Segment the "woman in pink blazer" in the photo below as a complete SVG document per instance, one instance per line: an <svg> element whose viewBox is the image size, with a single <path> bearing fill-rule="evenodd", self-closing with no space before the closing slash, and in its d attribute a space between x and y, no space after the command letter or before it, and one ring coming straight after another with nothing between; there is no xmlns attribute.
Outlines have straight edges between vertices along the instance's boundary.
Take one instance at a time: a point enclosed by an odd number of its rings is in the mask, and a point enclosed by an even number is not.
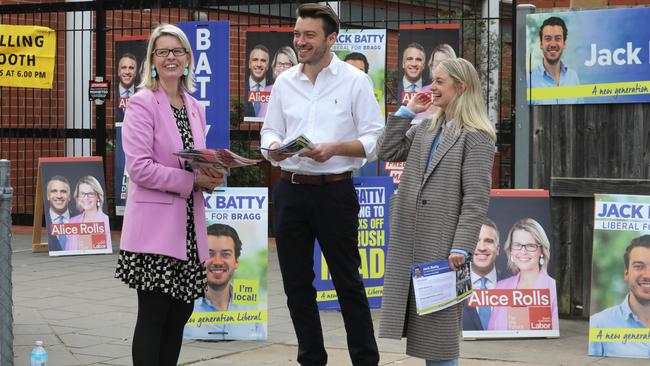
<svg viewBox="0 0 650 366"><path fill-rule="evenodd" d="M541 330L544 326L551 325L550 331L559 329L556 287L555 280L548 275L547 270L550 254L550 243L541 225L535 220L531 218L525 218L516 222L509 231L504 249L508 257L508 266L515 275L497 282L496 289L549 289L550 312L545 315L538 315L538 319L531 319L529 307L494 307L492 311L488 325L488 330Z"/></svg>
<svg viewBox="0 0 650 366"><path fill-rule="evenodd" d="M140 90L130 98L125 114L122 136L127 168L130 178L116 277L138 291L138 314L132 345L133 365L176 365L181 345L184 325L192 313L194 300L204 294L206 283L204 263L207 257L207 235L202 190L211 190L223 181L223 175L207 170L193 171L188 162L172 154L178 150L192 148L205 148L205 108L188 94L194 90L193 69L194 59L187 36L176 26L164 24L153 30L149 41Z"/></svg>

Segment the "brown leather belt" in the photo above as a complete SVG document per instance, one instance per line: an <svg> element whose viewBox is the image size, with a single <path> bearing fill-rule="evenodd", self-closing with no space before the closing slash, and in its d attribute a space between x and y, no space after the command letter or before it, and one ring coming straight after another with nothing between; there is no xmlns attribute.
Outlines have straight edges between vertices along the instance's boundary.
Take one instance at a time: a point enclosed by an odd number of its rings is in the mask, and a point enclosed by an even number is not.
<svg viewBox="0 0 650 366"><path fill-rule="evenodd" d="M321 185L340 181L344 180L351 179L352 175L351 171L337 174L309 175L303 175L281 170L280 176L281 178L288 181L293 184L317 185Z"/></svg>

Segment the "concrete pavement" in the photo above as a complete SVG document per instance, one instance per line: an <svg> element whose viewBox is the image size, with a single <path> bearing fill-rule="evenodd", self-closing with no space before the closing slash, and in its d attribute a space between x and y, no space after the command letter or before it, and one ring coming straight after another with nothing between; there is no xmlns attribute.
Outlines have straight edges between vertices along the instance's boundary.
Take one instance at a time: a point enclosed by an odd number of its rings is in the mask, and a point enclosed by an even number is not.
<svg viewBox="0 0 650 366"><path fill-rule="evenodd" d="M12 243L15 366L29 365L29 355L35 340L43 340L49 355L49 366L66 365L131 365L130 349L137 308L135 292L113 277L117 254L61 257L50 257L45 253L31 253L31 228L14 227ZM285 302L275 248L271 243L269 250L269 271L268 278L269 300L269 338L268 342L236 341L216 342L184 341L179 361L180 365L218 365L255 366L268 365L297 365L295 360L297 344ZM461 366L530 365L637 365L650 363L643 360L586 357L588 321L560 319L561 339L535 339L463 341L461 345ZM339 312L321 312L325 341L331 365L351 365L347 352L343 322ZM378 339L382 365L423 366L424 361L404 355L405 341ZM118 238L114 237L114 254L119 250ZM379 310L372 310L376 325L379 317Z"/></svg>

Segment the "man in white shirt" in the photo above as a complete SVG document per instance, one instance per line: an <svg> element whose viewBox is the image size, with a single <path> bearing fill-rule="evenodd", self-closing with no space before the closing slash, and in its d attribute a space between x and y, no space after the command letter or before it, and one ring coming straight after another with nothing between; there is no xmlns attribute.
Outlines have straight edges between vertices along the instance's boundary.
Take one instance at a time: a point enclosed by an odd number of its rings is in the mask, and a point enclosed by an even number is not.
<svg viewBox="0 0 650 366"><path fill-rule="evenodd" d="M128 98L135 93L135 84L137 65L136 57L132 54L127 52L121 55L118 65L118 80L119 78L117 99L118 101L116 111L116 122L120 122L123 121L124 111L128 102Z"/></svg>
<svg viewBox="0 0 650 366"><path fill-rule="evenodd" d="M421 91L423 86L423 81L422 77L425 63L425 51L423 46L414 42L409 44L403 52L402 57L402 67L403 75L402 82L398 84L398 97L402 104L407 104L409 99L407 95L412 96Z"/></svg>
<svg viewBox="0 0 650 366"><path fill-rule="evenodd" d="M474 290L485 290L494 289L501 276L497 272L495 264L499 253L499 232L495 223L487 217L481 228L478 241L472 257L471 274L472 286ZM466 301L464 306L463 323L463 330L487 330L487 326L491 311L491 307L468 307L469 301Z"/></svg>
<svg viewBox="0 0 650 366"><path fill-rule="evenodd" d="M246 102L244 106L244 116L249 117L257 117L263 101L258 100L256 92L264 92L267 85L267 73L269 69L270 55L268 48L264 45L258 44L253 47L250 52L248 65L249 71L249 75L247 83L248 87L248 93L246 97Z"/></svg>
<svg viewBox="0 0 650 366"><path fill-rule="evenodd" d="M70 200L70 186L68 180L64 177L59 175L55 175L47 182L47 200L49 204L49 216L48 245L50 251L60 251L64 249L67 236L63 235L59 236L51 235L51 224L64 224L69 222L70 214L68 207Z"/></svg>
<svg viewBox="0 0 650 366"><path fill-rule="evenodd" d="M274 225L278 255L288 305L298 340L298 362L302 365L327 365L327 359L316 300L316 289L311 285L314 278L313 263L314 240L318 240L332 275L347 332L348 348L353 365L378 365L379 358L368 303L359 270L360 262L357 238L359 204L351 178L351 171L360 167L365 159L374 160L377 152L376 141L382 131L384 122L368 75L337 58L330 50L336 39L339 26L339 19L330 7L312 3L300 5L294 32L294 44L300 63L280 75L274 84L273 93L261 132L261 147L276 148L303 134L314 143L315 149L302 154L290 156L272 152L264 152L265 157L273 164L281 167L281 178L273 192L274 210Z"/></svg>

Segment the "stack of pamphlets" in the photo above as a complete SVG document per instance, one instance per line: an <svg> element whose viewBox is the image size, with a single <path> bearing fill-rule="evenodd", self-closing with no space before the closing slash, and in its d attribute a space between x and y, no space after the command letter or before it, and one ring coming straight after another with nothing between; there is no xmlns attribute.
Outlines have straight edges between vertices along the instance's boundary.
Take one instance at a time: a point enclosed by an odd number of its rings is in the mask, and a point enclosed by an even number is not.
<svg viewBox="0 0 650 366"><path fill-rule="evenodd" d="M175 152L174 154L182 158L190 160L193 167L199 167L206 166L214 169L218 171L226 173L228 169L233 168L254 165L262 161L258 159L251 159L240 156L227 149L187 149Z"/></svg>
<svg viewBox="0 0 650 366"><path fill-rule="evenodd" d="M260 148L261 150L265 150L270 152L291 155L298 154L309 151L313 150L315 147L313 143L304 135L301 135L288 142L282 146L274 149L264 148Z"/></svg>

